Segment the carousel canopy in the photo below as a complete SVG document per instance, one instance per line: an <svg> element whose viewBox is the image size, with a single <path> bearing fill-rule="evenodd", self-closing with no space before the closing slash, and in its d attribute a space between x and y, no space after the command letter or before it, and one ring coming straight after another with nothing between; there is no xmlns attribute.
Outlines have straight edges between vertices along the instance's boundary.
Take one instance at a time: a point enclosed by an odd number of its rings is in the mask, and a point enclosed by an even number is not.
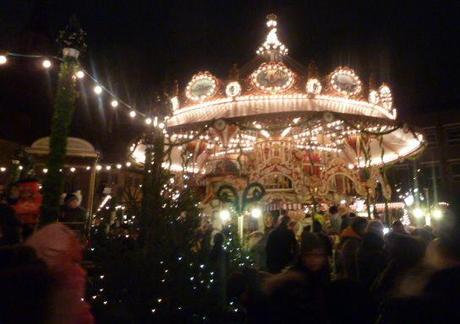
<svg viewBox="0 0 460 324"><path fill-rule="evenodd" d="M318 154L344 160L352 167L363 167L367 165L382 165L413 155L423 148L423 135L397 119L397 111L393 106L392 91L387 84L365 87L353 68L344 66L338 67L327 75L321 77L313 66L305 69L288 56L288 48L277 38L278 23L275 15L268 15L267 20L267 36L256 52L253 69L241 74L235 68L227 79L220 79L207 70L195 73L182 93L172 97L173 116L167 121L166 135L170 143L193 144L192 154L206 153L208 159L234 156L250 152L261 142L289 142L300 152Z"/></svg>

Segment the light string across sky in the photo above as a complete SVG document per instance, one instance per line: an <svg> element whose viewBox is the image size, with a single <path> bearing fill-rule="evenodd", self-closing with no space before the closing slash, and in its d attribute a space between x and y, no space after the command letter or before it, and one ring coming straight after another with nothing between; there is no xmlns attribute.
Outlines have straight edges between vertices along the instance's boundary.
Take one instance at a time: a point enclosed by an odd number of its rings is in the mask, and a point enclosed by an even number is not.
<svg viewBox="0 0 460 324"><path fill-rule="evenodd" d="M157 116L150 116L138 110L132 105L123 100L86 70L79 63L79 67L74 77L81 80L87 77L94 83L93 91L95 95L102 96L104 93L109 95L110 99L110 106L114 109L118 109L123 108L131 119L140 119L144 121L145 125L150 126L157 127L161 129L165 129L165 123ZM7 64L10 57L24 58L29 59L36 59L41 60L42 67L46 69L51 69L53 66L53 61L57 61L62 62L62 58L55 56L51 56L30 54L26 54L2 51L0 49L0 66Z"/></svg>

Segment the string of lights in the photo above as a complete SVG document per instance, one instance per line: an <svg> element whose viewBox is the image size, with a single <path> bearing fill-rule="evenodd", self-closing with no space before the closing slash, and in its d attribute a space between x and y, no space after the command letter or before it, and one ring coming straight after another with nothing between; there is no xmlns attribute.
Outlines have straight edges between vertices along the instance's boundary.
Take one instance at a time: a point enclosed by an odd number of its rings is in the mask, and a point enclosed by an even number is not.
<svg viewBox="0 0 460 324"><path fill-rule="evenodd" d="M165 129L165 119L157 116L150 116L136 109L134 105L128 103L122 99L90 73L79 64L79 69L75 72L74 79L82 80L86 77L94 83L92 91L98 96L102 96L105 92L109 97L110 105L113 109L118 109L123 108L131 119L140 119L144 121L145 125ZM32 54L28 54L0 51L0 66L8 63L10 57L12 58L16 57L30 59L39 59L43 68L50 69L54 66L53 61L63 62L62 58L55 56Z"/></svg>

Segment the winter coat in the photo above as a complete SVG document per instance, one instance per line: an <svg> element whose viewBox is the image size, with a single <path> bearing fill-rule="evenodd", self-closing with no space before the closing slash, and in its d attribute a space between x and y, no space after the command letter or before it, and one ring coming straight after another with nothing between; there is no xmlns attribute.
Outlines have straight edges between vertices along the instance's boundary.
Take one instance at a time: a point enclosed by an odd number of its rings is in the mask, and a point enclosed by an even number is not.
<svg viewBox="0 0 460 324"><path fill-rule="evenodd" d="M21 223L17 219L14 214L14 210L6 204L1 203L0 206L0 246L7 245L11 245L19 243L20 237L19 231Z"/></svg>
<svg viewBox="0 0 460 324"><path fill-rule="evenodd" d="M61 210L61 214L58 220L67 226L77 233L80 237L84 235L84 232L86 220L86 210L80 207L74 208L69 208L65 206Z"/></svg>
<svg viewBox="0 0 460 324"><path fill-rule="evenodd" d="M267 312L268 312L269 323L303 323L307 320L311 323L328 323L328 313L327 296L329 285L329 273L321 271L317 273L313 273L299 267L295 267L282 273L275 275L266 281L266 290L268 302Z"/></svg>
<svg viewBox="0 0 460 324"><path fill-rule="evenodd" d="M371 233L367 233L363 238L357 251L356 260L357 264L357 279L364 287L369 288L381 271L385 268L386 262L386 255L383 250L384 244L383 239L376 234Z"/></svg>
<svg viewBox="0 0 460 324"><path fill-rule="evenodd" d="M269 234L266 247L267 256L267 268L269 272L274 273L278 273L287 266L291 263L297 251L297 242L294 233L286 227L280 226Z"/></svg>
<svg viewBox="0 0 460 324"><path fill-rule="evenodd" d="M358 279L357 274L357 252L360 246L361 242L361 237L349 226L342 232L341 236L340 251L340 262L342 266L342 270L345 277L349 279L356 280Z"/></svg>

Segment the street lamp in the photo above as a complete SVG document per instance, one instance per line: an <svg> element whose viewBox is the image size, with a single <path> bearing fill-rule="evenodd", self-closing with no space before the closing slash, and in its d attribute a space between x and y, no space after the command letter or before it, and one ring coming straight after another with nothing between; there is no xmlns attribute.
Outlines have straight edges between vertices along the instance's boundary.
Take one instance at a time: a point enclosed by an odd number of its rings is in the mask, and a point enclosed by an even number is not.
<svg viewBox="0 0 460 324"><path fill-rule="evenodd" d="M238 231L241 242L243 240L244 214L246 211L248 206L256 203L262 199L265 194L265 190L262 184L255 182L247 184L240 196L236 188L228 184L224 184L220 186L216 193L217 199L226 204L231 204L238 218ZM262 209L254 207L251 211L252 217L259 218L262 214ZM228 213L224 213L225 218ZM228 219L230 219L229 215Z"/></svg>
<svg viewBox="0 0 460 324"><path fill-rule="evenodd" d="M413 214L415 218L422 218L424 215L424 211L420 208L416 207L418 208L416 208L413 210Z"/></svg>
<svg viewBox="0 0 460 324"><path fill-rule="evenodd" d="M262 212L261 208L257 207L256 207L252 209L251 210L251 215L254 219L258 219L262 216Z"/></svg>
<svg viewBox="0 0 460 324"><path fill-rule="evenodd" d="M432 215L434 218L439 220L440 219L443 217L443 214L441 210L437 208L432 211Z"/></svg>
<svg viewBox="0 0 460 324"><path fill-rule="evenodd" d="M222 222L225 223L229 221L231 217L230 211L226 209L224 209L219 212L219 216Z"/></svg>

